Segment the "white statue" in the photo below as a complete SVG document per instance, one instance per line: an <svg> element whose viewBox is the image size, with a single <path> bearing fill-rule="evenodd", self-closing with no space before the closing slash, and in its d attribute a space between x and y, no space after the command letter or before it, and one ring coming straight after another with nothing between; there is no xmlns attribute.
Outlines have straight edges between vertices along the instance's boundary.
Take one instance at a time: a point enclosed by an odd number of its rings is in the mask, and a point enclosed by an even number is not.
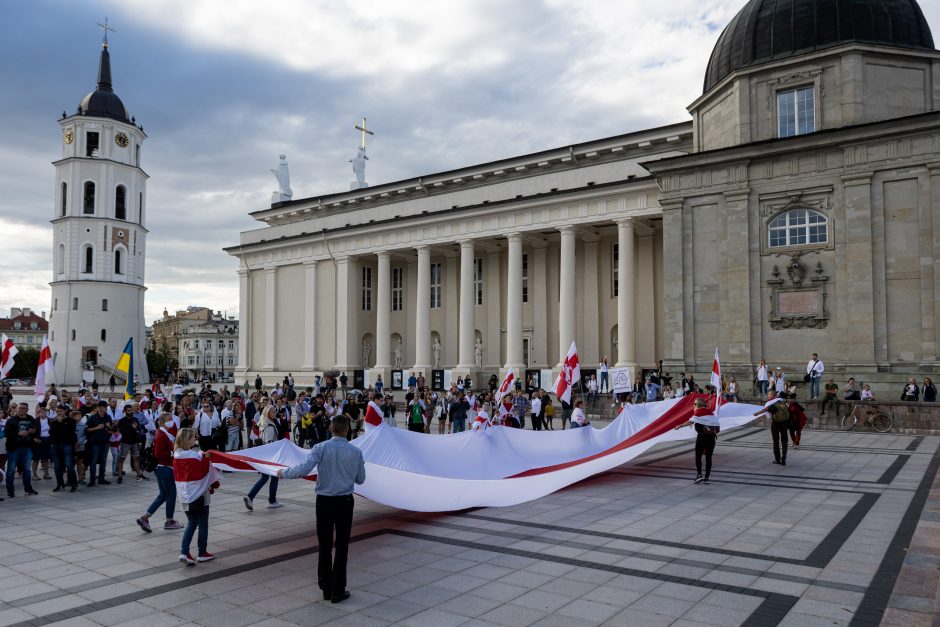
<svg viewBox="0 0 940 627"><path fill-rule="evenodd" d="M290 180L287 160L285 154L280 154L277 170L271 169L277 179L280 190L272 193L272 202L280 202L292 200L292 190L290 186Z"/></svg>
<svg viewBox="0 0 940 627"><path fill-rule="evenodd" d="M441 352L442 348L439 337L435 336L433 346L434 362L435 368L440 368Z"/></svg>
<svg viewBox="0 0 940 627"><path fill-rule="evenodd" d="M402 343L399 339L394 349L394 363L396 369L402 369Z"/></svg>
<svg viewBox="0 0 940 627"><path fill-rule="evenodd" d="M483 351L482 340L478 337L475 344L474 351L475 363L477 368L483 368Z"/></svg>
<svg viewBox="0 0 940 627"><path fill-rule="evenodd" d="M365 174L366 160L368 160L365 147L360 146L356 156L352 159L348 161L353 164L352 168L357 180L351 184L351 189L359 189L367 187L368 185L365 180Z"/></svg>
<svg viewBox="0 0 940 627"><path fill-rule="evenodd" d="M363 342L362 347L362 364L364 368L369 368L370 365L371 347L370 343L367 342Z"/></svg>

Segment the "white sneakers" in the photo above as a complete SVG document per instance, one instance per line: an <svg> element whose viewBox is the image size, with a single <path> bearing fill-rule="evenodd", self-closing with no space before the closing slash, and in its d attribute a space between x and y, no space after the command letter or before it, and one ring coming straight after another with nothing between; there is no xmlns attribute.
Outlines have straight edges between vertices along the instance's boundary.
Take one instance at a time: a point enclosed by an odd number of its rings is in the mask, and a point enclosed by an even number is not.
<svg viewBox="0 0 940 627"><path fill-rule="evenodd" d="M280 508L284 506L280 503L275 501L276 502L270 503L268 504L268 508Z"/></svg>

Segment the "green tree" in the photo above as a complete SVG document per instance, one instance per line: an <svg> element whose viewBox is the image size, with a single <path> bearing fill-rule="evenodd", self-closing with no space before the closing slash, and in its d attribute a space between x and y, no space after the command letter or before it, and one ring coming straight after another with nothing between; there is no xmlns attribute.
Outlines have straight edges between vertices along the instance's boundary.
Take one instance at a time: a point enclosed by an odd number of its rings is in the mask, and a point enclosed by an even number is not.
<svg viewBox="0 0 940 627"><path fill-rule="evenodd" d="M8 376L14 378L35 378L39 360L39 350L34 348L20 348L14 359L14 364Z"/></svg>
<svg viewBox="0 0 940 627"><path fill-rule="evenodd" d="M174 373L178 370L179 366L178 360L171 355L167 349L154 350L149 348L146 352L147 367L151 377L163 377L170 373Z"/></svg>

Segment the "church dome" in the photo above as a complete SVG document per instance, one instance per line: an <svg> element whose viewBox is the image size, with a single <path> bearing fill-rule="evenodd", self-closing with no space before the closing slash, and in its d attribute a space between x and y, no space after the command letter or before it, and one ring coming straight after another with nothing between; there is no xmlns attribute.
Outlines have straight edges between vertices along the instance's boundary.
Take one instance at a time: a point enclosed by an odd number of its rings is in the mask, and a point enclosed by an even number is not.
<svg viewBox="0 0 940 627"><path fill-rule="evenodd" d="M735 70L849 43L865 43L912 49L933 50L934 44L929 26L916 0L749 0L723 31L712 52L705 75L704 88L706 93Z"/></svg>
<svg viewBox="0 0 940 627"><path fill-rule="evenodd" d="M121 122L130 123L126 108L121 100L113 90L111 82L110 58L108 49L106 45L102 49L99 67L97 89L84 97L79 104L78 114L113 119Z"/></svg>

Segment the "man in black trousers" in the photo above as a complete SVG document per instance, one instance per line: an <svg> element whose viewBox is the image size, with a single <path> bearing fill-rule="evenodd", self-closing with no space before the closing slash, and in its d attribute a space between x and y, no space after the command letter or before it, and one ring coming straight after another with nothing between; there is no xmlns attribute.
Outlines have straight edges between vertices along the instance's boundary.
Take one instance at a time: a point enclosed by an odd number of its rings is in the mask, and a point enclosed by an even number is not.
<svg viewBox="0 0 940 627"><path fill-rule="evenodd" d="M348 548L351 531L354 501L352 493L355 484L362 484L365 480L365 467L361 450L350 444L346 438L350 425L350 418L344 414L333 418L331 425L332 438L313 447L304 463L278 471L278 479L292 479L306 477L316 466L317 470L316 500L317 532L319 547L318 582L325 599L337 603L349 598L350 594L346 589L346 572ZM335 533L335 559L332 554Z"/></svg>

